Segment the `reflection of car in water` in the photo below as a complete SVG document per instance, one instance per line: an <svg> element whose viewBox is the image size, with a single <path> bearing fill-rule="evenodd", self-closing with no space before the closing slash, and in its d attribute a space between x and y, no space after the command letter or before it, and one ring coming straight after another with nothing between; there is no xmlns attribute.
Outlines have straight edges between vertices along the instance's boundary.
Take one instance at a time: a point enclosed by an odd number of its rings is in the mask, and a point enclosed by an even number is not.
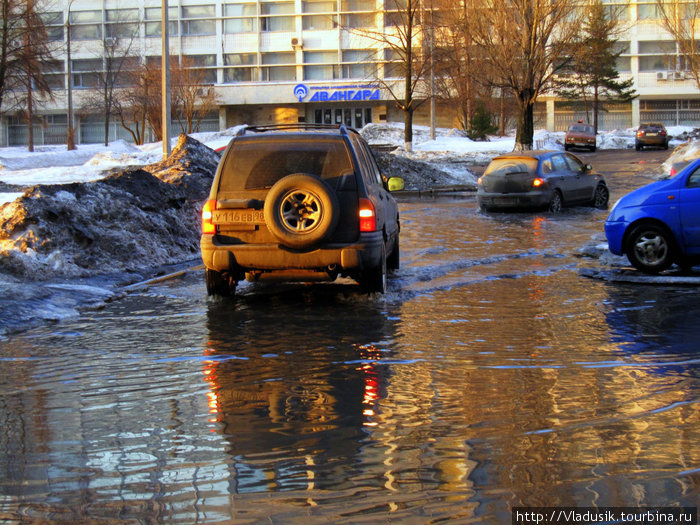
<svg viewBox="0 0 700 525"><path fill-rule="evenodd" d="M596 151L596 134L594 126L580 123L570 125L565 136L565 141L564 145L566 152L573 148L586 148L594 152Z"/></svg>
<svg viewBox="0 0 700 525"><path fill-rule="evenodd" d="M700 159L694 161L674 177L654 182L625 195L613 207L605 224L605 230L611 252L617 255L626 255L635 268L648 273L659 273L675 263L686 269L700 262Z"/></svg>
<svg viewBox="0 0 700 525"><path fill-rule="evenodd" d="M392 354L375 347L373 343L391 338L394 328L384 309L367 302L363 296L356 302L341 291L342 285L315 285L305 294L299 294L297 287L271 295L258 293L238 297L235 308L226 302L212 302L207 305L208 343L202 366L203 377L208 385L207 395L212 423L216 423L227 440L235 469L236 492L307 489L309 482L306 472L314 471L313 482L318 489L346 478L337 473L353 464L366 436L364 429L373 425L378 402L385 394L388 369L380 363Z"/></svg>
<svg viewBox="0 0 700 525"><path fill-rule="evenodd" d="M585 164L573 154L554 151L534 151L502 155L493 159L478 182L477 199L479 206L486 211L516 209L547 209L558 213L562 207L580 204L593 206L597 208L606 208L608 204L609 192L603 176L592 171L592 167Z"/></svg>

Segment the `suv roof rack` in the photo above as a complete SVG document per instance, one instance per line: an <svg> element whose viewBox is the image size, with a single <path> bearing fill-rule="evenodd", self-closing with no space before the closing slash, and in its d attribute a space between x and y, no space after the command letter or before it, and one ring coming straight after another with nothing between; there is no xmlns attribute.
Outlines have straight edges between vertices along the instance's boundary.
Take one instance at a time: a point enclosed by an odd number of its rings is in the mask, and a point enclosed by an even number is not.
<svg viewBox="0 0 700 525"><path fill-rule="evenodd" d="M349 132L358 133L354 128L349 128L344 125L340 124L303 123L288 123L286 124L277 124L257 126L247 126L241 130L241 135L246 133L247 131L256 132L278 131L291 130L315 130L334 129L339 130L341 134L348 135Z"/></svg>

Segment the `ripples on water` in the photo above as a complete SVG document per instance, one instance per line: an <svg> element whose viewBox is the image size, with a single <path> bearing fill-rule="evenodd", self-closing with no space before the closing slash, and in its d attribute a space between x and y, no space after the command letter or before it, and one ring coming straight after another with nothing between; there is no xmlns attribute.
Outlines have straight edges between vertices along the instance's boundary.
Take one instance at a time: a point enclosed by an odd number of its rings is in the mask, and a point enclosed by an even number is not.
<svg viewBox="0 0 700 525"><path fill-rule="evenodd" d="M616 285L580 278L573 252L598 232L604 213L575 209L559 217L479 214L470 202L450 202L431 207L412 202L403 205L402 266L385 297L364 297L353 284L272 287L244 285L236 301L207 300L200 274L138 292L78 319L0 341L0 518L10 523L25 520L205 523L310 522L509 523L511 506L580 505L697 505L700 456L698 354L700 303L694 290Z"/></svg>

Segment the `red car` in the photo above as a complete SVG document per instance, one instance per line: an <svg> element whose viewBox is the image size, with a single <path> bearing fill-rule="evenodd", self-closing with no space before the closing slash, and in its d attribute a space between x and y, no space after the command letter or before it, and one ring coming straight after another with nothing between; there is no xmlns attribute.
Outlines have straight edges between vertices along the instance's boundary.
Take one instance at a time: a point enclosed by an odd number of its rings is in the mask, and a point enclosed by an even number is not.
<svg viewBox="0 0 700 525"><path fill-rule="evenodd" d="M587 148L592 151L596 151L596 135L594 127L591 125L580 123L570 125L565 137L565 150L567 151L573 148Z"/></svg>

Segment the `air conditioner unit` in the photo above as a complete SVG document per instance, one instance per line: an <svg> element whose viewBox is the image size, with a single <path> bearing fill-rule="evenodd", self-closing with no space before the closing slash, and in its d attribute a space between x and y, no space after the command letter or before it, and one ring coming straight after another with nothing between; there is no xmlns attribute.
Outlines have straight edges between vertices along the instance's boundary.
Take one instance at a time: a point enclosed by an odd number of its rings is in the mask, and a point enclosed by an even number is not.
<svg viewBox="0 0 700 525"><path fill-rule="evenodd" d="M104 43L105 47L114 47L117 43L117 39L114 37L105 37L104 39Z"/></svg>
<svg viewBox="0 0 700 525"><path fill-rule="evenodd" d="M666 72L657 72L656 79L657 77L657 81L663 81L667 80Z"/></svg>
<svg viewBox="0 0 700 525"><path fill-rule="evenodd" d="M291 46L294 48L303 46L303 42L302 42L301 38L296 37L292 37L291 40Z"/></svg>
<svg viewBox="0 0 700 525"><path fill-rule="evenodd" d="M677 80L682 80L686 77L685 76L683 71L675 71L674 74L674 79Z"/></svg>

